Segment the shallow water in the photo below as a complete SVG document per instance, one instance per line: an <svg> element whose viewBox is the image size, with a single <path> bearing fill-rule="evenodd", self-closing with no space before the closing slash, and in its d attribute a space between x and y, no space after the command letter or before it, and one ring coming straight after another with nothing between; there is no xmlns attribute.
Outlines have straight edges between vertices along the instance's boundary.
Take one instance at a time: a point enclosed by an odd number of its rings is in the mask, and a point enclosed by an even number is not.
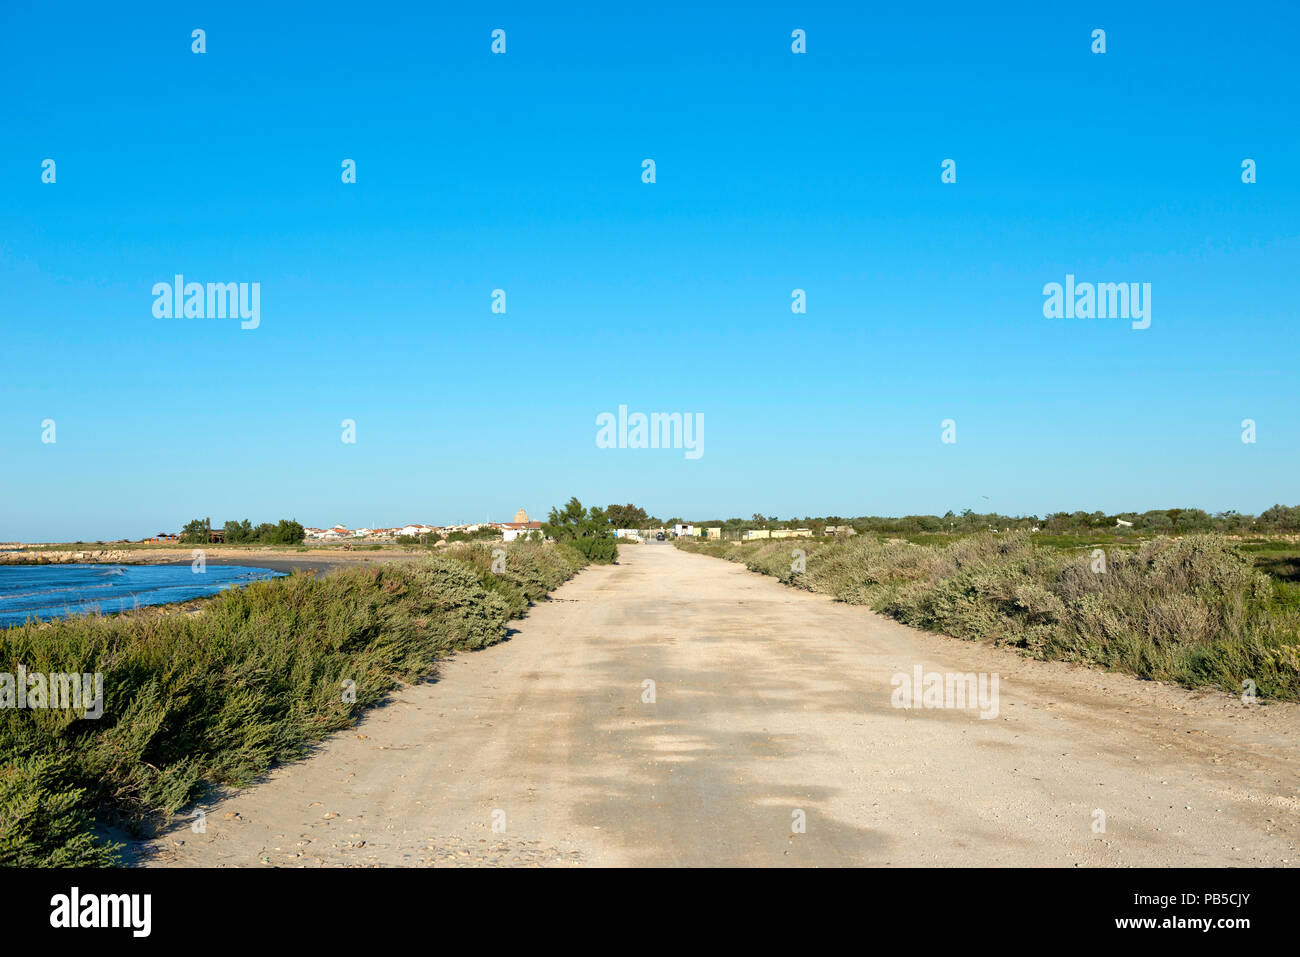
<svg viewBox="0 0 1300 957"><path fill-rule="evenodd" d="M31 617L42 620L96 612L107 614L139 607L189 600L255 581L281 577L283 573L250 566L208 564L201 574L188 565L150 565L54 564L35 566L0 566L0 626L19 624Z"/></svg>

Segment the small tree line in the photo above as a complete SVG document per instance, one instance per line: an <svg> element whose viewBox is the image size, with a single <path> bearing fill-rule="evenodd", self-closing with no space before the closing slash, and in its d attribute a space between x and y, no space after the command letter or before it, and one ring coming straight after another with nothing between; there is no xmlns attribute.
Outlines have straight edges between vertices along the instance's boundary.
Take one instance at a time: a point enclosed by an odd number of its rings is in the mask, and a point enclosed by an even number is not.
<svg viewBox="0 0 1300 957"><path fill-rule="evenodd" d="M759 528L809 528L818 534L827 526L851 526L859 532L894 534L937 532L963 533L993 528L1005 530L1038 528L1049 533L1070 533L1129 527L1136 531L1177 533L1216 532L1231 534L1300 532L1300 506L1286 506L1278 504L1255 516L1231 510L1213 513L1197 508L1176 508L1114 513L1095 511L1054 512L1042 517L1035 515L1010 516L994 512L980 513L968 508L958 512L948 511L944 515L868 516L848 517L832 516L783 519L755 512L750 519L736 518L697 522L700 526L720 526L727 533Z"/></svg>
<svg viewBox="0 0 1300 957"><path fill-rule="evenodd" d="M276 523L264 523L254 526L249 519L227 521L222 529L213 529L209 518L196 518L185 525L180 536L180 542L190 544L207 544L217 540L230 544L253 544L294 545L301 544L305 537L304 527L295 520L283 519Z"/></svg>

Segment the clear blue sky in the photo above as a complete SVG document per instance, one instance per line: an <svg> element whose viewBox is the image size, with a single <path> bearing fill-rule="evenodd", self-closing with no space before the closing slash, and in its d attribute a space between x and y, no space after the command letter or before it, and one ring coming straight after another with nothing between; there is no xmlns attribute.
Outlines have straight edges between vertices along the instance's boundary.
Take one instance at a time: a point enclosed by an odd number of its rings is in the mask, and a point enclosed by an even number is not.
<svg viewBox="0 0 1300 957"><path fill-rule="evenodd" d="M925 4L916 16L853 5L610 5L567 14L516 4L458 14L441 4L7 4L0 16L3 148L0 152L0 305L5 346L0 388L0 540L139 537L203 516L356 525L510 518L521 505L537 516L574 494L589 504L632 501L663 517L936 513L968 507L1012 513L1191 506L1249 511L1299 502L1300 128L1297 4ZM1083 280L1151 282L1152 327L1137 332L1121 319L1044 319L1042 286L1069 273ZM233 320L154 318L152 286L179 272L191 280L261 282L261 327L246 332ZM596 417L618 409L703 413L706 453L596 448ZM791 289L807 290L808 314L791 314ZM490 32L507 30L507 54L490 54ZM958 183L940 184L943 159L957 160ZM492 289L506 289L508 313L490 313ZM340 182L342 159L357 160L358 183ZM792 29L807 30L807 54L790 52ZM1257 160L1258 183L1241 183L1242 159ZM190 53L193 28L207 30L207 53ZM1092 29L1106 29L1107 53L1090 53ZM1258 443L1241 442L1241 419L1257 421ZM357 443L340 442L342 419L357 421ZM957 444L939 442L945 418L957 421ZM41 183L42 159L57 161L57 183ZM642 159L657 161L657 183L641 183ZM40 442L45 418L56 420L56 444Z"/></svg>

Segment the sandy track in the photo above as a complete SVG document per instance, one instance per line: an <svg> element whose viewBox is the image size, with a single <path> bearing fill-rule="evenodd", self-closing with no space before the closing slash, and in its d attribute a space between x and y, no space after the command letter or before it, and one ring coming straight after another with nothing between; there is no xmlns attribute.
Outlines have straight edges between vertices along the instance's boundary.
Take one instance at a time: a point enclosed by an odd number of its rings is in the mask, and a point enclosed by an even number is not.
<svg viewBox="0 0 1300 957"><path fill-rule="evenodd" d="M193 833L188 820L139 851L146 863L171 866L546 865L1295 865L1300 827L1300 707L1283 703L1249 708L1223 693L1198 693L1069 665L1027 661L1009 652L917 632L861 609L786 587L732 564L657 544L624 548L619 566L590 568L532 611L509 642L444 663L441 680L404 689L352 730L335 735L309 760L278 769L256 787L205 807L206 833ZM981 721L976 711L891 708L891 676L919 664L928 672L998 672L1001 692L998 718ZM644 678L656 682L656 703L642 703ZM795 810L806 814L806 833L791 833ZM1106 833L1093 833L1095 809L1106 812ZM505 831L493 831L494 811L504 815Z"/></svg>

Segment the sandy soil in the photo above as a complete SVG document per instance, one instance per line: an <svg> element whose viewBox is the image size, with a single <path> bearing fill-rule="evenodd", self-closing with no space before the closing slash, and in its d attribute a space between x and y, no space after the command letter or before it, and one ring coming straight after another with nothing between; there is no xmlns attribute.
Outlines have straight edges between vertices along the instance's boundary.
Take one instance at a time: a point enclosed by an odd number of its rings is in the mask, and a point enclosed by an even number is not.
<svg viewBox="0 0 1300 957"><path fill-rule="evenodd" d="M920 633L857 608L789 588L733 564L655 544L622 549L620 565L588 569L531 612L509 642L447 661L440 681L405 688L353 729L334 736L309 760L280 768L255 787L204 806L206 833L194 833L187 811L171 832L133 849L143 863L168 866L557 865L1296 865L1300 823L1300 706L1246 705L1223 693L1199 693L1060 663L1033 662L986 646ZM892 708L891 676L919 664L927 671L999 673L1001 706L995 720L982 720L974 710ZM643 703L643 680L656 682L656 702ZM797 811L806 818L806 833L792 831ZM1105 833L1094 832L1097 810L1105 813Z"/></svg>

